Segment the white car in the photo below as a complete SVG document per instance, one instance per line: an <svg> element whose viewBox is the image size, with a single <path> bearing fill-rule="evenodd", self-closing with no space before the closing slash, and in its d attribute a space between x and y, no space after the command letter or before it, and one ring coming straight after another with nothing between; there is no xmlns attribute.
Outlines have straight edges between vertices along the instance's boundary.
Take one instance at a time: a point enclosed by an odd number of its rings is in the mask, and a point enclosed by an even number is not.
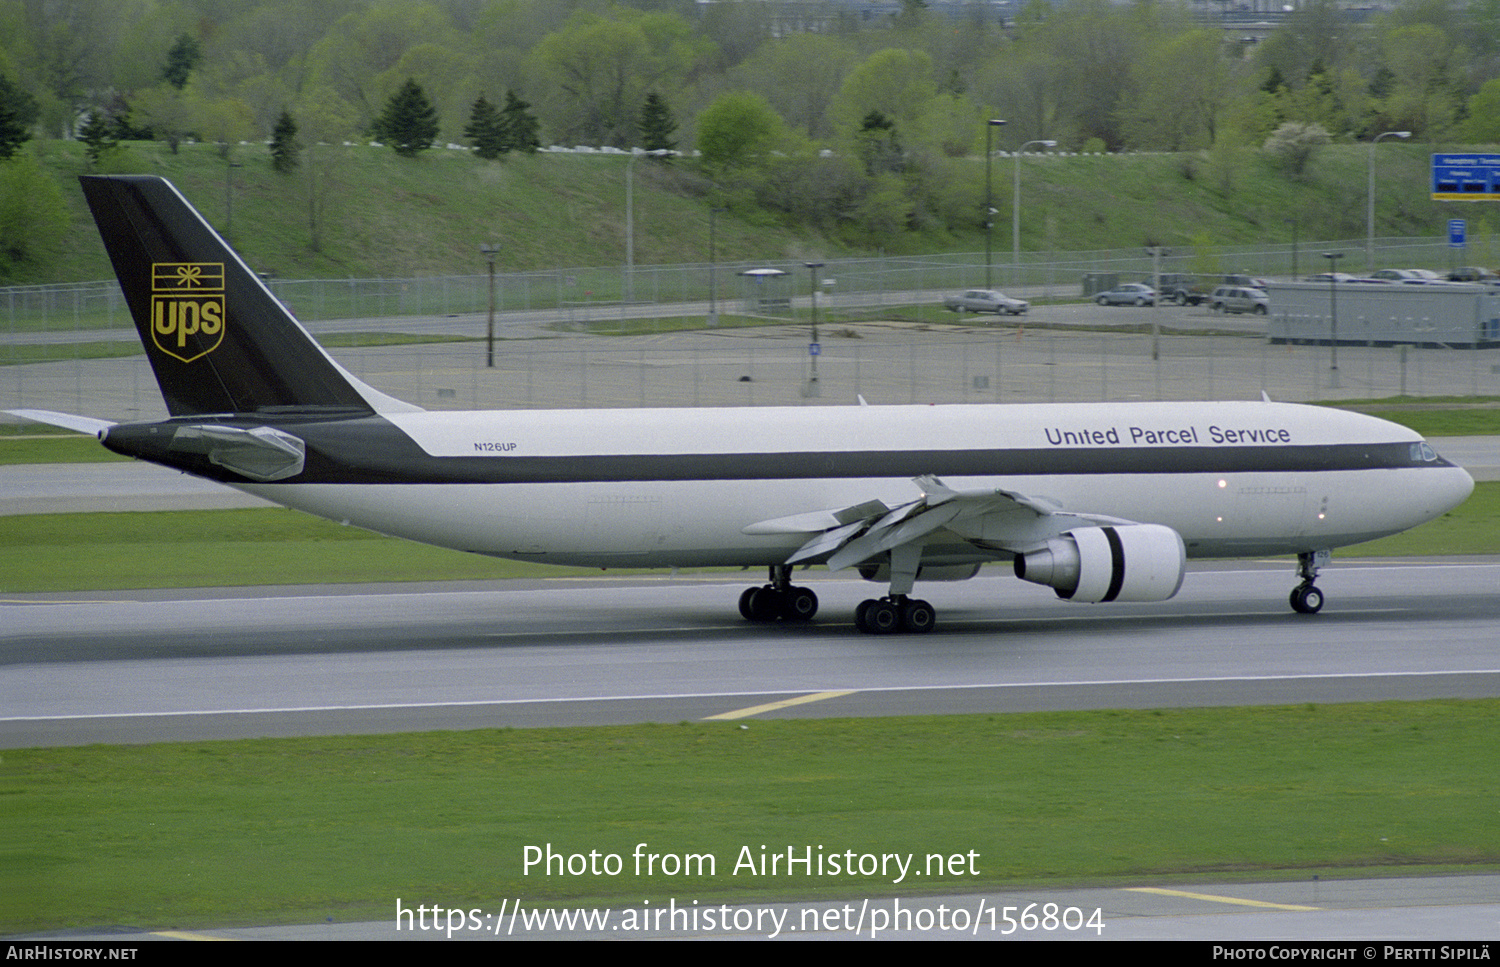
<svg viewBox="0 0 1500 967"><path fill-rule="evenodd" d="M967 290L963 295L946 297L944 301L944 308L958 313L971 312L992 312L998 315L1003 314L1020 315L1027 312L1030 304L1026 301L1012 298L997 290Z"/></svg>

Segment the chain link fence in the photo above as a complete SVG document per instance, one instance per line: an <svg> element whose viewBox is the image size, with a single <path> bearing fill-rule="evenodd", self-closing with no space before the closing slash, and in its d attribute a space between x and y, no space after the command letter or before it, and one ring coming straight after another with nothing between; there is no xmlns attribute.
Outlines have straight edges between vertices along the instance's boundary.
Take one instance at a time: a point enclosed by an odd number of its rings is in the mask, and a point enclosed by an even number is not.
<svg viewBox="0 0 1500 967"><path fill-rule="evenodd" d="M832 260L818 266L819 354L810 354L812 269L799 262L622 267L496 274L497 343L494 368L487 366L484 342L413 342L407 337L477 339L486 329L490 280L486 275L395 280L268 280L270 286L349 369L384 391L431 408L810 405L856 403L933 403L1224 398L1273 398L1304 401L1413 395L1474 396L1498 393L1497 350L1341 344L1333 368L1329 346L1272 344L1265 317L1197 318L1152 337L1141 314L1052 304L1080 299L1085 275L1140 280L1153 272L1152 256L1143 251L1070 253L1063 259L1028 252L1022 265L990 265L993 282L1036 303L1030 317L964 325L886 320L878 310L935 305L945 293L983 284L987 266L973 255ZM57 409L115 420L160 416L160 400L118 288L113 282L0 289L0 407ZM1285 278L1325 267L1309 265L1309 252L1363 250L1362 240L1168 254L1160 271L1199 273L1211 259L1219 271ZM1429 266L1449 257L1441 240L1386 240L1379 245L1381 263ZM762 326L712 325L723 316L758 316ZM370 345L369 333L385 333L401 345ZM672 316L699 317L691 330L666 321ZM635 339L612 335L626 321Z"/></svg>

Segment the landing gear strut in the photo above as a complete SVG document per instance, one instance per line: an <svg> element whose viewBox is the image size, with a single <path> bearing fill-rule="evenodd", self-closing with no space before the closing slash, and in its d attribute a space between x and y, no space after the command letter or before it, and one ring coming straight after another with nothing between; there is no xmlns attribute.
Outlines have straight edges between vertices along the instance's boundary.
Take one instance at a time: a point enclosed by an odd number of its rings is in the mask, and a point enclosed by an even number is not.
<svg viewBox="0 0 1500 967"><path fill-rule="evenodd" d="M1320 611L1324 603L1323 593L1314 585L1320 565L1320 559L1326 563L1328 552L1303 552L1298 554L1298 574L1303 580L1290 594L1289 603L1293 610L1302 614L1314 614Z"/></svg>
<svg viewBox="0 0 1500 967"><path fill-rule="evenodd" d="M787 565L772 565L769 569L769 583L762 586L746 588L739 600L739 611L746 620L758 623L769 623L777 621L798 622L811 621L818 609L818 598L809 588L793 586L790 580L791 567Z"/></svg>

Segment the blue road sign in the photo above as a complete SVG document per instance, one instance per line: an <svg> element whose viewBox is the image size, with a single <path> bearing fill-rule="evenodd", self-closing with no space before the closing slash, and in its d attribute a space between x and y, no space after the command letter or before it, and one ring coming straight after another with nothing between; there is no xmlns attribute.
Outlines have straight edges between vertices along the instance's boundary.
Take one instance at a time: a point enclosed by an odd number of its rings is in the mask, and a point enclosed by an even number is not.
<svg viewBox="0 0 1500 967"><path fill-rule="evenodd" d="M1466 244L1466 223L1464 219L1449 219L1448 224L1448 244L1450 248L1463 248Z"/></svg>
<svg viewBox="0 0 1500 967"><path fill-rule="evenodd" d="M1433 154L1432 159L1432 200L1457 201L1500 201L1500 154Z"/></svg>

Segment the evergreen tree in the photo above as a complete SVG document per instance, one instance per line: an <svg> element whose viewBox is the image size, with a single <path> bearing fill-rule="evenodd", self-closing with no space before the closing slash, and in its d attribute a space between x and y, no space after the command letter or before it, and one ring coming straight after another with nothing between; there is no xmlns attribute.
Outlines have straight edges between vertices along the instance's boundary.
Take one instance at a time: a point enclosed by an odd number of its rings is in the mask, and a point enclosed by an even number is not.
<svg viewBox="0 0 1500 967"><path fill-rule="evenodd" d="M643 148L649 151L675 151L679 143L672 137L678 126L672 113L665 100L658 94L654 92L647 96L642 108L638 122Z"/></svg>
<svg viewBox="0 0 1500 967"><path fill-rule="evenodd" d="M471 141L478 156L488 160L493 160L508 151L511 147L505 128L505 123L499 111L481 94L472 106L470 119L463 132L465 137Z"/></svg>
<svg viewBox="0 0 1500 967"><path fill-rule="evenodd" d="M193 70L201 60L202 54L201 48L196 39L185 33L177 38L167 55L167 60L162 71L162 79L178 90L183 90Z"/></svg>
<svg viewBox="0 0 1500 967"><path fill-rule="evenodd" d="M0 160L9 159L20 146L32 137L32 128L39 115L39 107L35 99L26 91L16 86L5 76L0 75Z"/></svg>
<svg viewBox="0 0 1500 967"><path fill-rule="evenodd" d="M439 131L437 113L421 87L413 78L409 80L390 98L384 110L373 126L374 137L389 145L402 157L412 157L431 147Z"/></svg>
<svg viewBox="0 0 1500 967"><path fill-rule="evenodd" d="M77 132L78 140L84 143L86 154L91 164L97 165L105 154L118 148L119 143L114 130L114 126L102 110L96 109L90 113L88 118Z"/></svg>
<svg viewBox="0 0 1500 967"><path fill-rule="evenodd" d="M502 116L505 143L508 148L529 153L534 152L540 147L538 119L529 112L530 104L519 99L512 90L508 90Z"/></svg>
<svg viewBox="0 0 1500 967"><path fill-rule="evenodd" d="M279 173L288 174L298 166L297 124L288 111L283 110L274 128L270 148L273 169Z"/></svg>

